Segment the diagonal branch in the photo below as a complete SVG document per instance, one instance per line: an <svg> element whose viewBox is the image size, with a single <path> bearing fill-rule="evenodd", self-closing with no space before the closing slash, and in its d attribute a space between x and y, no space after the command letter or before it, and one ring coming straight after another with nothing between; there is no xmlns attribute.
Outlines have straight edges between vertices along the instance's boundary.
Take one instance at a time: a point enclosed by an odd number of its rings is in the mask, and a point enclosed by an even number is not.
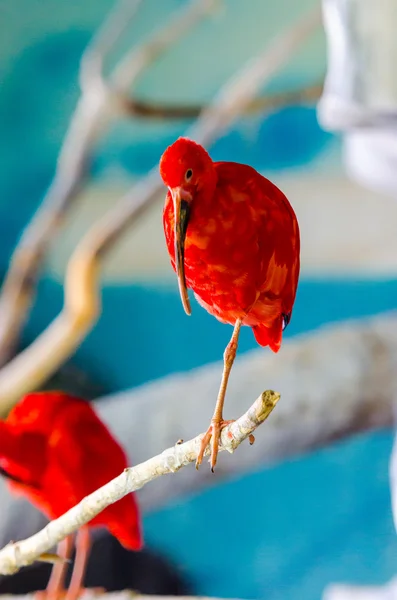
<svg viewBox="0 0 397 600"><path fill-rule="evenodd" d="M126 106L128 113L132 116L151 119L169 120L191 119L199 116L199 114L207 108L207 104L176 104L156 102L149 100L141 100L138 98L130 97L126 102ZM245 108L244 114L254 114L273 111L287 106L307 104L315 103L321 96L323 89L322 82L299 89L283 92L265 94L252 100Z"/></svg>
<svg viewBox="0 0 397 600"><path fill-rule="evenodd" d="M137 490L162 475L173 473L196 460L199 450L203 433L188 442L177 444L158 455L134 467L128 468L116 478L86 497L82 501L59 518L49 523L44 529L27 539L19 542L9 544L0 551L0 574L11 574L17 571L20 567L30 564L60 541L91 520L108 506L129 493ZM262 393L246 413L233 423L222 430L220 451L226 450L232 453L242 442L254 432L256 428L268 418L280 398L280 394L269 390ZM210 450L209 445L204 454L208 455Z"/></svg>
<svg viewBox="0 0 397 600"><path fill-rule="evenodd" d="M106 101L102 92L98 92L98 86L91 86L85 88L73 115L58 158L55 177L39 209L25 230L19 243L12 257L10 266L0 295L0 367L8 361L14 350L21 330L28 316L30 306L34 299L39 272L50 243L54 235L61 225L66 213L76 198L85 180L93 147L102 129L101 119ZM101 63L103 59L102 52L108 49L88 47L89 53L81 59L86 71L91 64ZM108 25L112 31L110 37L113 42L113 13L102 27L102 38L108 37ZM130 3L132 11L127 14L123 3L122 11L125 21L132 17L140 1Z"/></svg>
<svg viewBox="0 0 397 600"><path fill-rule="evenodd" d="M99 279L100 264L105 255L120 236L150 205L163 188L157 166L129 192L90 230L79 244L69 262L66 275L64 308L60 314L36 340L0 371L0 416L5 415L22 395L41 385L70 355L94 325L100 314ZM210 144L236 119L257 92L280 67L284 65L320 23L320 11L316 8L289 29L266 50L253 60L228 82L221 89L210 106L190 129L188 135L204 145Z"/></svg>
<svg viewBox="0 0 397 600"><path fill-rule="evenodd" d="M107 86L102 77L103 62L140 4L140 0L121 0L115 11L109 17L88 48L81 62L81 74L82 94L73 116L58 159L55 177L40 208L26 229L13 255L0 297L0 367L7 363L12 355L21 330L29 314L29 309L34 299L39 272L52 239L62 224L65 215L85 183L88 169L95 145L116 117L125 114L127 100L120 95L134 84L139 75L164 51L184 35L202 18L208 14L215 0L192 0L184 9L180 11L147 42L129 52L116 66Z"/></svg>
<svg viewBox="0 0 397 600"><path fill-rule="evenodd" d="M109 56L139 8L142 0L119 0L92 38L85 50L80 62L80 67L79 80L82 91L88 90L96 85L103 86L104 70L104 63L107 57Z"/></svg>

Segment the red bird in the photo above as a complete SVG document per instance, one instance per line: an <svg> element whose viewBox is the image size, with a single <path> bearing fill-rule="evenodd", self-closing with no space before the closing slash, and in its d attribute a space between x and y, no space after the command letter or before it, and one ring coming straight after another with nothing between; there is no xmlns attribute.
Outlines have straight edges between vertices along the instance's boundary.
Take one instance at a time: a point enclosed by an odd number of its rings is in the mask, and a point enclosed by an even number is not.
<svg viewBox="0 0 397 600"><path fill-rule="evenodd" d="M126 456L122 448L99 418L89 403L61 392L51 392L30 393L16 405L5 420L0 422L0 465L2 473L8 475L10 490L23 495L45 514L50 520L59 517L91 493L121 473L127 466ZM128 549L135 550L142 548L142 541L139 510L134 495L129 494L107 508L78 532L76 542L76 561L67 597L71 600L79 597L89 551L89 527L104 526ZM56 599L63 586L65 564L57 564L54 568L47 590L49 596ZM72 538L68 538L59 551L67 559L72 549Z"/></svg>
<svg viewBox="0 0 397 600"><path fill-rule="evenodd" d="M223 407L228 379L236 354L241 325L250 326L258 343L278 352L282 339L282 332L290 321L298 283L300 264L300 234L296 216L286 196L271 182L248 165L230 162L214 162L202 146L187 138L180 138L163 153L160 162L160 174L168 190L164 207L163 220L166 242L172 265L177 274L180 293L185 312L191 314L187 288L192 289L198 302L220 321L234 326L233 334L224 354L223 375L216 405L209 429L203 439L196 466L201 464L205 449L211 439L211 467L213 472L216 463L221 429L231 421L223 421Z"/></svg>

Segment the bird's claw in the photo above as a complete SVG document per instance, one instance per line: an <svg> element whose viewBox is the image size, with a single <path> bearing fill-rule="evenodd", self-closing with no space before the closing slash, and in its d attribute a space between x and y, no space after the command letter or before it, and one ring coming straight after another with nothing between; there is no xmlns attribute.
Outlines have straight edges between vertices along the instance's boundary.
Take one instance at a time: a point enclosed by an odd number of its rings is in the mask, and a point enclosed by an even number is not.
<svg viewBox="0 0 397 600"><path fill-rule="evenodd" d="M214 473L215 466L217 462L217 458L219 450L221 432L223 428L234 422L234 420L222 420L218 421L212 420L210 425L207 431L204 435L201 442L200 446L200 450L196 462L196 469L198 470L204 456L205 450L210 442L211 450L210 461L211 471Z"/></svg>

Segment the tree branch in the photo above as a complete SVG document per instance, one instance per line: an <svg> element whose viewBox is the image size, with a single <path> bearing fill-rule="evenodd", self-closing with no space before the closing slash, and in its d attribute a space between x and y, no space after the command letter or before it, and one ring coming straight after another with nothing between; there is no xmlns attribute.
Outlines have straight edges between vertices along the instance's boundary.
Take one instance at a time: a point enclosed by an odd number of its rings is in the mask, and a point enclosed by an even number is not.
<svg viewBox="0 0 397 600"><path fill-rule="evenodd" d="M172 104L157 102L131 97L126 102L126 109L131 116L137 116L143 118L163 120L172 120L189 119L198 117L200 113L208 108L208 104ZM252 99L241 114L254 114L272 111L288 106L315 103L321 96L323 89L323 82L315 84L300 89L277 93L265 94L257 98Z"/></svg>
<svg viewBox="0 0 397 600"><path fill-rule="evenodd" d="M0 371L0 416L4 416L21 396L42 384L64 361L75 349L98 319L101 310L98 286L100 264L105 255L120 236L152 203L158 193L164 191L157 166L129 192L90 230L79 244L68 264L65 283L65 301L63 311L34 342ZM311 11L289 29L264 51L248 63L245 67L223 86L212 102L186 134L205 145L212 143L241 113L264 84L296 51L321 22L319 8Z"/></svg>
<svg viewBox="0 0 397 600"><path fill-rule="evenodd" d="M122 31L132 18L141 0L121 0L115 11L110 15L82 58L80 75L82 94L74 113L59 156L55 177L40 208L26 229L12 257L10 266L0 295L0 367L7 363L14 351L21 330L29 314L29 309L34 299L39 272L51 241L62 224L65 214L79 194L85 182L94 147L116 118L125 114L128 100L121 95L133 85L138 77L156 58L207 14L215 0L192 0L184 9L180 11L147 42L128 53L115 67L108 84L104 81L102 73L104 59L112 49Z"/></svg>
<svg viewBox="0 0 397 600"><path fill-rule="evenodd" d="M0 551L0 574L11 574L15 572L21 567L32 563L43 553L48 552L53 546L91 520L108 506L129 493L138 490L148 483L163 475L174 473L183 467L196 460L199 450L203 433L188 442L177 444L158 455L134 467L127 468L122 474L88 496L84 498L81 502L59 518L51 522L41 531L27 539L16 543L12 542ZM278 393L268 390L259 397L243 416L222 430L220 451L226 450L231 453L268 418L280 398ZM209 455L210 449L208 445L205 455Z"/></svg>

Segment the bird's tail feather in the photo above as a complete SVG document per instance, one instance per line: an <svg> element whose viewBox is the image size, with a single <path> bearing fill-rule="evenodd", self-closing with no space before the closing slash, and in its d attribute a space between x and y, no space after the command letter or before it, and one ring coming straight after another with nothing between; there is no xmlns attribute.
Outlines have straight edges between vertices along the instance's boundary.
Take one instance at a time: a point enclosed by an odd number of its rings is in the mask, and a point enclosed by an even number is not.
<svg viewBox="0 0 397 600"><path fill-rule="evenodd" d="M113 536L116 537L123 546L128 549L138 551L143 547L143 542L140 525L137 523L128 531L125 526L121 527L117 524L113 524L108 528Z"/></svg>
<svg viewBox="0 0 397 600"><path fill-rule="evenodd" d="M132 494L128 494L109 508L117 513L117 518L109 522L109 530L119 541L123 546L130 550L140 550L143 545L143 540L140 514L138 506L135 498Z"/></svg>
<svg viewBox="0 0 397 600"><path fill-rule="evenodd" d="M269 346L272 351L276 353L279 351L281 345L282 339L282 318L276 319L271 327L268 327L264 325L259 325L252 327L255 338L259 345L264 346Z"/></svg>

